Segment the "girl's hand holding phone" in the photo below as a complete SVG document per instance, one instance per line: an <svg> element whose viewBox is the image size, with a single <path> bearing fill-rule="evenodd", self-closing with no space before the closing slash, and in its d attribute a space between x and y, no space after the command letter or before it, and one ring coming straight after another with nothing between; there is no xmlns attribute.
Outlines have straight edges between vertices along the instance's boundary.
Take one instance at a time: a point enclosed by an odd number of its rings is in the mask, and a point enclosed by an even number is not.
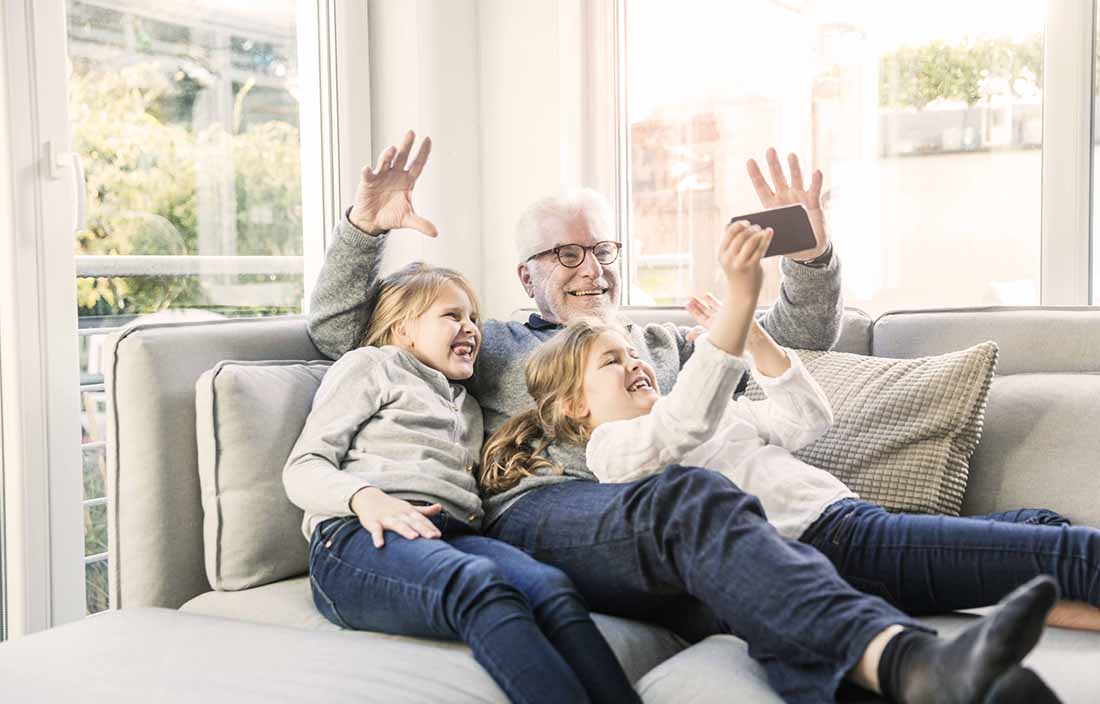
<svg viewBox="0 0 1100 704"><path fill-rule="evenodd" d="M714 345L732 355L741 356L744 352L748 332L763 280L761 261L771 241L772 229L763 229L743 221L737 221L727 226L719 246L718 255L719 264L726 278L726 291L725 302L713 317L710 327L710 340Z"/></svg>
<svg viewBox="0 0 1100 704"><path fill-rule="evenodd" d="M433 504L429 506L416 506L404 500L391 496L374 487L367 487L355 493L351 500L351 508L364 528L372 535L375 547L380 548L384 545L383 530L391 530L410 540L422 537L429 539L441 537L441 533L427 517L438 514L442 509L441 504Z"/></svg>
<svg viewBox="0 0 1100 704"><path fill-rule="evenodd" d="M772 228L762 229L745 221L737 221L727 226L719 247L718 256L719 264L726 277L727 302L755 309L762 285L764 272L761 262L774 234Z"/></svg>

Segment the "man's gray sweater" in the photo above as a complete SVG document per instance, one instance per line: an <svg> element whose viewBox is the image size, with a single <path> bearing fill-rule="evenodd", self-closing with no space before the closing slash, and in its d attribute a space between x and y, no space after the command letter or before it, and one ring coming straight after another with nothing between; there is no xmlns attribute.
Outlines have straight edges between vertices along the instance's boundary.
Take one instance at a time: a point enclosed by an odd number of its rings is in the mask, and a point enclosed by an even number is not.
<svg viewBox="0 0 1100 704"><path fill-rule="evenodd" d="M357 345L369 316L387 235L370 236L352 225L345 214L336 230L311 300L308 332L319 350L334 360ZM486 436L498 429L507 419L534 406L525 384L525 361L532 350L562 328L533 315L527 322L487 320L483 326L483 341L472 378L465 385L482 406ZM759 320L779 345L801 349L830 349L839 337L842 315L840 263L835 253L824 268L811 268L784 258L782 265L783 277L779 299ZM626 325L639 354L655 368L660 392L669 393L683 364L693 353L693 344L685 338L690 329L672 324ZM486 526L523 494L540 486L576 479L597 480L584 464L584 448L555 445L548 450L548 457L563 468L560 474L548 473L526 478L509 491L484 499Z"/></svg>

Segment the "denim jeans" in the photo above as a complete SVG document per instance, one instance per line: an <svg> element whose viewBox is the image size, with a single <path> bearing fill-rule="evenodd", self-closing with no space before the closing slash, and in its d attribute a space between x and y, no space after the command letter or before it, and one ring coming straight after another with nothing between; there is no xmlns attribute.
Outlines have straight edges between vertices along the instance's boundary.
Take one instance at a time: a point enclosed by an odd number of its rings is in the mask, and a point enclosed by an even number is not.
<svg viewBox="0 0 1100 704"><path fill-rule="evenodd" d="M444 513L431 518L443 534L441 538L409 540L387 530L383 547L378 549L356 516L328 519L317 526L310 541L309 571L313 598L318 610L330 621L344 628L467 642L479 662L513 702L638 702L639 698L569 579L559 570L541 564L518 549L481 535Z"/></svg>
<svg viewBox="0 0 1100 704"><path fill-rule="evenodd" d="M486 534L513 544L540 561L558 567L568 575L593 610L675 626L676 609L681 608L696 638L709 610L714 631L734 633L748 642L750 655L763 664L772 685L787 702L831 702L842 677L858 662L871 638L893 623L928 630L881 599L863 594L846 583L823 555L806 545L782 538L765 519L760 503L719 474L705 469L673 466L654 476L626 484L607 484L578 480L537 488L520 498L486 529Z"/></svg>
<svg viewBox="0 0 1100 704"><path fill-rule="evenodd" d="M1051 511L1032 509L973 517L889 513L878 505L849 498L831 505L800 539L825 554L844 578L860 590L880 596L904 611L917 616L992 605L1020 585L1039 574L1049 574L1057 579L1064 599L1084 601L1100 607L1100 529L1069 526L1068 521Z"/></svg>

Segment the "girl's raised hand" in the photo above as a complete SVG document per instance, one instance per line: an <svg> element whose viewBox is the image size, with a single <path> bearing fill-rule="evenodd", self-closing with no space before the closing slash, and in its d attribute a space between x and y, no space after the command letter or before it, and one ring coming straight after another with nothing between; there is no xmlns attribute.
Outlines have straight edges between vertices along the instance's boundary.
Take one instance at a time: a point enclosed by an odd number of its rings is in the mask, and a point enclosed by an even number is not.
<svg viewBox="0 0 1100 704"><path fill-rule="evenodd" d="M351 500L351 508L359 519L361 524L372 536L375 547L380 548L384 545L384 530L391 530L410 540L420 537L431 539L441 537L441 533L427 517L437 514L443 509L439 503L428 506L416 506L404 500L391 496L374 487L367 487L358 491Z"/></svg>
<svg viewBox="0 0 1100 704"><path fill-rule="evenodd" d="M737 221L728 225L720 243L718 254L719 265L726 277L727 291L727 301L741 304L751 309L755 308L763 280L763 269L761 262L773 236L772 228L762 229L745 221Z"/></svg>

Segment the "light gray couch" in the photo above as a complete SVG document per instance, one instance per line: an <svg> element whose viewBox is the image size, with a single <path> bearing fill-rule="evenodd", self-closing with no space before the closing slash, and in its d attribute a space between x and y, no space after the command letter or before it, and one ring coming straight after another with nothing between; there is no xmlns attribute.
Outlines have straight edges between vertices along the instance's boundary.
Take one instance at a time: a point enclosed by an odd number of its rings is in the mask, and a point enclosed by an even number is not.
<svg viewBox="0 0 1100 704"><path fill-rule="evenodd" d="M204 568L203 524L196 451L195 383L200 374L222 360L305 360L322 358L309 339L301 317L134 326L114 339L107 383L110 410L109 517L111 612L0 646L0 687L19 696L4 701L51 701L79 691L85 701L330 702L503 702L503 696L462 645L343 631L323 619L313 607L305 575L238 592L212 591ZM964 514L1042 505L1066 514L1079 524L1100 525L1100 314L1100 309L952 309L889 313L874 321L860 311L848 310L838 351L911 358L957 350L991 338L1000 344L999 374L992 387L983 438L973 460ZM718 635L690 647L662 628L598 614L599 623L646 702L779 702L739 639ZM1100 701L1100 635L1050 629L1029 661L1067 702ZM688 319L681 310L635 309L630 314L639 321ZM946 636L958 631L973 615L956 615L928 619ZM95 653L95 657L65 657L64 667L56 664L57 653Z"/></svg>

